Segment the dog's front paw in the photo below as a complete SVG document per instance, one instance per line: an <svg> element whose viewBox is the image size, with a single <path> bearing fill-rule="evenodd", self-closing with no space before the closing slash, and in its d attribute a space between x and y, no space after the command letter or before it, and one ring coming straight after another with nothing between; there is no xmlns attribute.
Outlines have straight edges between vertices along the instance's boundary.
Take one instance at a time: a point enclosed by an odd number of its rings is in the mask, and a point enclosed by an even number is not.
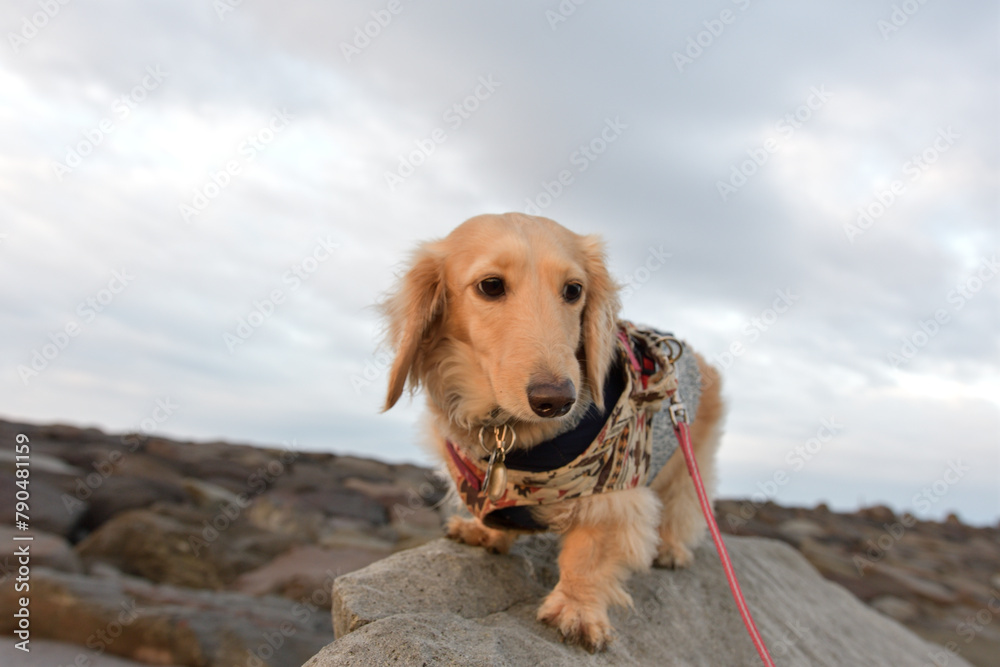
<svg viewBox="0 0 1000 667"><path fill-rule="evenodd" d="M613 638L614 632L608 617L606 608L596 603L585 604L566 595L559 585L547 596L538 611L537 618L559 630L563 638L582 646L591 653L604 650Z"/></svg>
<svg viewBox="0 0 1000 667"><path fill-rule="evenodd" d="M476 519L465 519L458 516L452 516L447 523L446 533L448 538L473 546L481 546L494 553L506 554L517 536L504 531L488 528Z"/></svg>
<svg viewBox="0 0 1000 667"><path fill-rule="evenodd" d="M657 556L654 560L654 566L663 568L676 569L687 568L693 561L694 556L691 550L683 544L679 543L665 543L660 545Z"/></svg>

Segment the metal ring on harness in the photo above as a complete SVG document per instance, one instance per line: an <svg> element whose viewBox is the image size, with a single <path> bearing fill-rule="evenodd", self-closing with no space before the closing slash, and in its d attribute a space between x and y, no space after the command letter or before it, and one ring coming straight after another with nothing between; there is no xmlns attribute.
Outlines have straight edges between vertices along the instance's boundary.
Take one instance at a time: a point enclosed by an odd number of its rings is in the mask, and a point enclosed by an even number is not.
<svg viewBox="0 0 1000 667"><path fill-rule="evenodd" d="M511 436L511 442L509 446L505 447L503 445L506 440L508 429L508 425L503 423L501 432L501 426L494 426L494 436L496 440L496 446L495 450L499 449L503 454L507 454L513 448L516 443L517 437L516 432L511 426L509 429ZM491 456L493 451L487 449L483 441L483 435L486 425L483 425L479 431L478 437L480 446L487 456Z"/></svg>
<svg viewBox="0 0 1000 667"><path fill-rule="evenodd" d="M672 335L655 335L655 339L657 342L665 345L668 351L668 360L671 364L675 364L681 357L683 353L683 346L681 342Z"/></svg>

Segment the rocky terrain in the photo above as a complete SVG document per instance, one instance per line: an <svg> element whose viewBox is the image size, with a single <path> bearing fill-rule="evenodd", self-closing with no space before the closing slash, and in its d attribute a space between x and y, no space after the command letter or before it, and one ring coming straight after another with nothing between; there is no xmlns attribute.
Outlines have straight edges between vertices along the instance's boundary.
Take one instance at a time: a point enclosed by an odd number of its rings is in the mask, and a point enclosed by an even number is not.
<svg viewBox="0 0 1000 667"><path fill-rule="evenodd" d="M613 608L609 615L616 635L604 652L592 654L564 641L558 631L535 620L539 602L558 581L558 542L553 535L523 537L505 556L442 539L392 556L336 580L333 591L333 617L338 639L319 652L305 667L383 667L388 664L454 667L542 666L547 667L623 666L634 667L705 667L761 665L761 661L743 626L712 545L701 544L690 567L677 571L656 568L633 575L625 585L634 603L634 609ZM775 663L784 667L922 667L937 658L954 667L971 667L962 657L948 654L858 600L842 587L823 579L800 553L776 539L728 536L724 537L759 630Z"/></svg>
<svg viewBox="0 0 1000 667"><path fill-rule="evenodd" d="M63 643L60 664L91 667L125 664L109 655L148 664L198 666L267 665L277 667L302 665L334 639L331 611L331 582L338 576L440 537L444 488L426 469L354 457L225 444L179 442L157 437L108 435L93 429L0 422L0 545L0 619L0 632L11 637L0 652L3 665L49 665L11 650L18 598L12 583L19 573L12 536L31 534L30 606L32 639L41 650L52 639ZM955 654L979 666L1000 662L1000 528L967 527L954 518L943 523L921 522L876 506L852 514L721 499L716 510L725 533L776 538L796 548L824 577L841 585L866 604L942 647L929 664L945 664ZM14 444L18 432L30 440L29 531L14 526L17 483Z"/></svg>

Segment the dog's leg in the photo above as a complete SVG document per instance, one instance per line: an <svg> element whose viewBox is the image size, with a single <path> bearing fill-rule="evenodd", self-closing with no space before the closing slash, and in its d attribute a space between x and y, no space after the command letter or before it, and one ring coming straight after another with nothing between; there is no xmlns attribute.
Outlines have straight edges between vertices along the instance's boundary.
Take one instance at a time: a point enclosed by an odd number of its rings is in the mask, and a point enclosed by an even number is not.
<svg viewBox="0 0 1000 667"><path fill-rule="evenodd" d="M516 539L517 533L493 529L486 526L477 518L467 519L457 516L452 516L447 523L447 537L472 546L481 546L494 553L506 554Z"/></svg>
<svg viewBox="0 0 1000 667"><path fill-rule="evenodd" d="M660 567L679 568L689 565L693 557L691 549L703 539L706 529L699 502L682 453L678 451L670 459L651 486L660 498L662 509L659 528L660 544L654 564ZM709 497L714 500L715 474L715 455L721 436L724 405L721 396L720 378L716 369L707 364L700 355L696 355L702 379L702 390L696 418L690 428L692 447Z"/></svg>
<svg viewBox="0 0 1000 667"><path fill-rule="evenodd" d="M569 509L560 517L554 509L549 517L564 535L559 560L560 580L538 609L538 619L556 627L566 639L579 643L591 652L605 648L613 634L607 612L609 605L632 606L632 598L623 586L631 571L647 569L656 551L659 502L651 489L643 488L612 492L568 502Z"/></svg>

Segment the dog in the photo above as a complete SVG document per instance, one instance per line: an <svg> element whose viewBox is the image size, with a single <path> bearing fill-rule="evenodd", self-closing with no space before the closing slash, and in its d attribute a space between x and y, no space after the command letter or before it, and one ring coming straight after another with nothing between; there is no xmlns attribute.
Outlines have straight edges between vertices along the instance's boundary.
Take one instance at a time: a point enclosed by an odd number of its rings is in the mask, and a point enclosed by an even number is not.
<svg viewBox="0 0 1000 667"><path fill-rule="evenodd" d="M612 394L627 405L623 383L637 393L646 371L629 367L627 344L642 336L632 325L619 320L619 289L606 267L604 244L597 235L579 235L548 218L511 213L472 217L442 239L420 244L395 288L381 302L387 341L393 352L384 411L394 406L407 388L426 392L431 450L441 459L474 518L450 517L446 534L457 541L505 554L519 535L548 529L561 535L558 583L538 608L537 619L556 628L564 638L593 652L603 650L614 637L608 607L633 605L625 584L630 572L656 567L686 567L707 528L682 455L670 456L657 471L641 448L643 436L660 442L667 410L654 400L637 408L631 423L615 424L616 431L641 441L598 473L573 440L581 429L604 437L609 429L603 420L622 416ZM710 496L714 497L715 461L724 413L718 372L697 354L685 349L681 356L693 373L698 405L690 429L694 453ZM681 349L680 344L655 331L645 337L648 353ZM564 489L545 488L551 478L587 488L604 485L600 492L564 493ZM574 471L545 467L566 464L564 448L572 449ZM626 471L609 483L607 473L624 467ZM560 461L531 462L536 454L543 459L564 456Z"/></svg>

